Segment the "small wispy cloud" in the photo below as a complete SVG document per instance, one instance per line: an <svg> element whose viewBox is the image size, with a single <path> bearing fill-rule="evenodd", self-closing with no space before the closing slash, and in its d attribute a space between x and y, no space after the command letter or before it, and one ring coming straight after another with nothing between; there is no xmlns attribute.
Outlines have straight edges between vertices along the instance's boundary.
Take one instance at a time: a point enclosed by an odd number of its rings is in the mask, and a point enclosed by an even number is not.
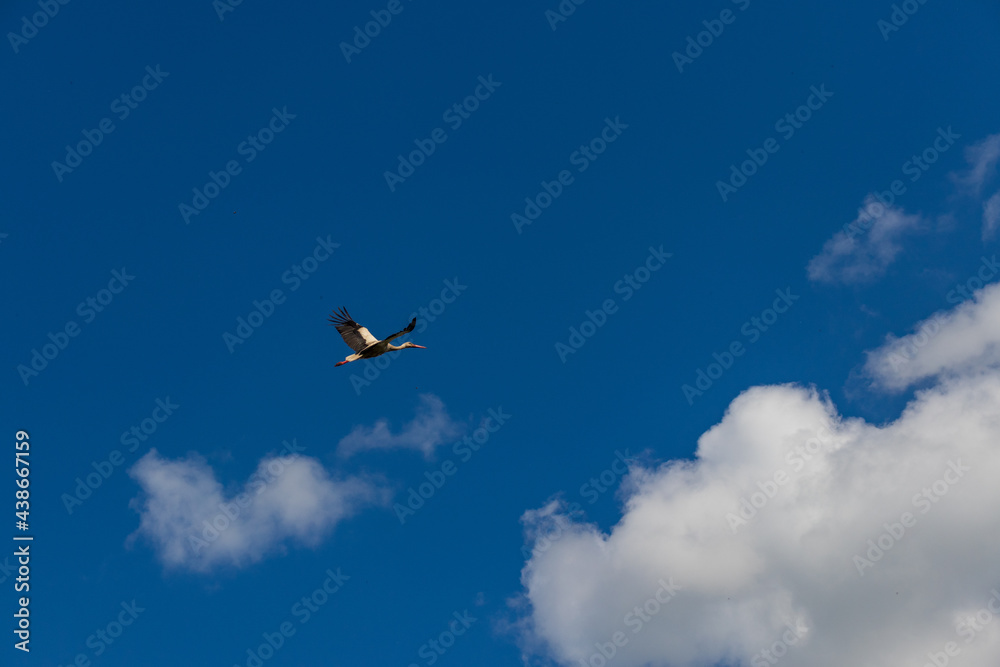
<svg viewBox="0 0 1000 667"><path fill-rule="evenodd" d="M996 235L998 227L1000 227L1000 191L996 191L983 205L982 228L982 237L984 241L993 239Z"/></svg>
<svg viewBox="0 0 1000 667"><path fill-rule="evenodd" d="M959 374L972 374L1000 368L1000 283L993 283L975 292L971 298L950 311L936 314L915 326L915 332L899 338L889 335L882 346L867 353L865 369L875 386L892 391L900 391L921 380Z"/></svg>
<svg viewBox="0 0 1000 667"><path fill-rule="evenodd" d="M244 567L283 549L287 540L309 547L318 545L338 523L367 505L388 503L389 493L373 481L357 477L333 479L316 458L298 455L264 458L238 494L226 494L210 465L196 455L174 460L163 458L153 448L128 471L142 488L142 494L129 504L140 516L140 526L128 539L130 544L142 537L152 544L166 567L203 572L226 566Z"/></svg>
<svg viewBox="0 0 1000 667"><path fill-rule="evenodd" d="M854 221L844 230L838 232L824 244L822 251L810 260L807 268L809 280L825 283L857 284L871 282L882 276L902 250L901 239L906 234L922 227L922 218L917 215L907 215L902 209L883 206L873 195L869 195Z"/></svg>
<svg viewBox="0 0 1000 667"><path fill-rule="evenodd" d="M414 418L403 426L399 432L393 433L387 420L378 419L373 426L358 425L340 441L337 452L340 457L348 457L360 451L384 449L412 449L422 452L425 457L430 457L438 446L455 439L463 433L464 425L449 418L442 399L432 394L422 394Z"/></svg>
<svg viewBox="0 0 1000 667"><path fill-rule="evenodd" d="M979 194L984 186L994 174L997 164L1000 159L1000 132L987 137L965 148L964 155L969 167L966 171L956 173L952 175L953 180L963 189L975 195Z"/></svg>

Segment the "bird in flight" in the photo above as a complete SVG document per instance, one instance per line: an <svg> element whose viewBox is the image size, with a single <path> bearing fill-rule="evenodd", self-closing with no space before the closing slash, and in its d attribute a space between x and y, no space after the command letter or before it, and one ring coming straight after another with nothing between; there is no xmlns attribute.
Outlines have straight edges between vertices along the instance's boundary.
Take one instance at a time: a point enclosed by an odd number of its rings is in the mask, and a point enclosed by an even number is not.
<svg viewBox="0 0 1000 667"><path fill-rule="evenodd" d="M391 341L412 331L416 323L415 316L406 328L381 340L376 339L367 329L353 320L345 308L333 311L329 318L330 324L334 325L346 343L355 352L334 365L339 366L360 359L366 359L375 357L390 351L400 350L410 348L427 349L424 347L407 341L400 346L393 345Z"/></svg>

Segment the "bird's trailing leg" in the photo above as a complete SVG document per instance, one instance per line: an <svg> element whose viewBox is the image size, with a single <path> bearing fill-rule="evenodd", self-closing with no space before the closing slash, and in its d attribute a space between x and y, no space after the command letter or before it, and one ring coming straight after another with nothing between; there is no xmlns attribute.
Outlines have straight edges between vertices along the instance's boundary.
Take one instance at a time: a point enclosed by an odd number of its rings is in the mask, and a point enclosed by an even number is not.
<svg viewBox="0 0 1000 667"><path fill-rule="evenodd" d="M342 361L336 363L334 367L346 364L361 358L359 354L353 354L348 356Z"/></svg>

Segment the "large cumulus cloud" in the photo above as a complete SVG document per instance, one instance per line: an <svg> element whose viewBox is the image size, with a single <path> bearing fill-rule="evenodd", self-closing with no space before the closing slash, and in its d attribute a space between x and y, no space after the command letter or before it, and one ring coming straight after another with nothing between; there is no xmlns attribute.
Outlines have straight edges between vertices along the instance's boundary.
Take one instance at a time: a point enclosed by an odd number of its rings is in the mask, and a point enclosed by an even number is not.
<svg viewBox="0 0 1000 667"><path fill-rule="evenodd" d="M842 416L828 398L816 389L792 385L753 387L735 399L720 422L700 437L695 458L652 467L634 464L625 483L623 518L606 533L569 512L558 500L524 514L526 538L533 552L523 568L518 631L525 652L567 665L806 665L817 667L852 665L923 665L936 658L971 667L1000 665L1000 567L1000 333L1000 287L993 287L954 310L933 317L934 333L918 347L911 339L892 339L869 355L867 368L879 385L900 390L919 380L932 385L917 392L898 419L881 425ZM668 603L650 603L666 583L678 586ZM894 365L887 360L906 345L906 363ZM649 619L637 625L637 609Z"/></svg>

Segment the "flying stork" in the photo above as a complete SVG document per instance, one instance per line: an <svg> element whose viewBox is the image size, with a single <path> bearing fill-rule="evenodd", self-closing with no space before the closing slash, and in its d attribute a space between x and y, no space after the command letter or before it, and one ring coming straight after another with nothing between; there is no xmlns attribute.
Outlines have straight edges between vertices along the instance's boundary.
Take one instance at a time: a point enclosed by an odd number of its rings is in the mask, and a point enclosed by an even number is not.
<svg viewBox="0 0 1000 667"><path fill-rule="evenodd" d="M355 352L336 364L338 366L360 359L366 359L375 357L390 351L400 350L410 348L427 349L424 347L407 341L400 346L392 345L391 341L412 331L416 323L415 316L406 328L381 340L376 339L367 329L353 320L345 308L333 311L329 318L330 324L335 326L347 345Z"/></svg>

